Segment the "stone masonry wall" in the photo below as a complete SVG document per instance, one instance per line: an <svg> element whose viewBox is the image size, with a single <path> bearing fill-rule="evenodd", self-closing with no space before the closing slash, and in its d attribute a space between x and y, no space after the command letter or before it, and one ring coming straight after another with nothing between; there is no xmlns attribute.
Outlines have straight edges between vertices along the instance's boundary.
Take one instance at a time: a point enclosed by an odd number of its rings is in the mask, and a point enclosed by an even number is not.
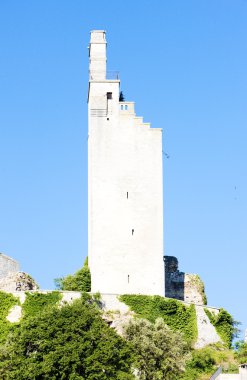
<svg viewBox="0 0 247 380"><path fill-rule="evenodd" d="M8 276L9 274L18 272L19 271L20 271L19 263L13 259L1 253L0 254L0 279L2 279Z"/></svg>
<svg viewBox="0 0 247 380"><path fill-rule="evenodd" d="M165 266L165 296L167 297L200 305L206 304L206 297L204 291L204 287L203 283L198 275L194 274L188 274L179 271L178 266L178 261L176 257L172 256L164 256Z"/></svg>

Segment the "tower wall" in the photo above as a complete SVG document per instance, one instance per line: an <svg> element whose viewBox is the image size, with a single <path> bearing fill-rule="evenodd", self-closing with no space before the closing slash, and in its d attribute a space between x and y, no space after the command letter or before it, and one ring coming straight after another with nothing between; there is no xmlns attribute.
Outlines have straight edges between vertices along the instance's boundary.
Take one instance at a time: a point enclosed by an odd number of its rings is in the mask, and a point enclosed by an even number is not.
<svg viewBox="0 0 247 380"><path fill-rule="evenodd" d="M92 76L90 72L88 105L89 121L88 153L88 190L89 196L88 213L89 245L89 263L92 279L92 292L124 294L128 293L155 294L164 295L163 235L163 201L162 178L162 129L151 129L149 125L142 122L142 118L135 117L134 102L119 102L119 81L102 78L94 71ZM98 47L102 51L102 47L93 46L94 34L99 31L91 33L90 51L96 52ZM102 66L107 61L101 57ZM104 72L98 67L98 73Z"/></svg>

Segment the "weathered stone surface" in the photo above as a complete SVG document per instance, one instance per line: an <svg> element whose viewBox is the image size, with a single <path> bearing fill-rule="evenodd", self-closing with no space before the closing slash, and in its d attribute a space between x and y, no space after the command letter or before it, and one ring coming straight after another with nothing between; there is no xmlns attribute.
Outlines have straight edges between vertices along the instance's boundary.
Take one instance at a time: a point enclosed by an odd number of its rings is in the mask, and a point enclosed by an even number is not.
<svg viewBox="0 0 247 380"><path fill-rule="evenodd" d="M62 296L61 305L68 303L66 304L71 304L74 300L82 298L81 297L81 292L65 291L62 292Z"/></svg>
<svg viewBox="0 0 247 380"><path fill-rule="evenodd" d="M112 311L110 310L118 311L123 314L128 313L130 310L128 306L124 303L119 300L117 295L111 294L101 294L101 298L102 308L104 311Z"/></svg>
<svg viewBox="0 0 247 380"><path fill-rule="evenodd" d="M10 273L5 277L0 279L0 290L3 290L9 292L21 291L36 290L38 289L38 286L32 277L26 273L22 272L13 272L15 273Z"/></svg>
<svg viewBox="0 0 247 380"><path fill-rule="evenodd" d="M129 322L130 320L134 318L134 313L130 311L123 313L119 311L105 311L102 315L102 317L108 324L111 328L115 328L114 329L119 335L123 336L124 328Z"/></svg>
<svg viewBox="0 0 247 380"><path fill-rule="evenodd" d="M202 281L198 275L194 274L185 274L184 279L184 301L194 303L199 305L203 305L206 304L206 297L204 291L204 285Z"/></svg>
<svg viewBox="0 0 247 380"><path fill-rule="evenodd" d="M207 345L219 342L221 342L221 340L215 329L215 328L211 323L209 319L204 310L204 306L195 305L196 310L197 322L198 335L197 342L196 342L194 347L197 349L205 347ZM218 309L214 309L213 308L214 312L218 313Z"/></svg>
<svg viewBox="0 0 247 380"><path fill-rule="evenodd" d="M11 273L14 273L19 271L20 269L18 262L11 258L7 256L2 253L0 253L0 279L1 279L7 276Z"/></svg>
<svg viewBox="0 0 247 380"><path fill-rule="evenodd" d="M21 318L22 312L22 307L18 305L16 305L12 307L6 319L10 322L13 323L19 322Z"/></svg>

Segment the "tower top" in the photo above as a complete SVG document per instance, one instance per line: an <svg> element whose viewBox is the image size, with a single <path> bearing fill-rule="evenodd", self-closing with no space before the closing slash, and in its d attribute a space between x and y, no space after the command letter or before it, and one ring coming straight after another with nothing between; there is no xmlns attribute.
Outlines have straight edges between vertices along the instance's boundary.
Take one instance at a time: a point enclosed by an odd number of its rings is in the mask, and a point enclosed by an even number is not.
<svg viewBox="0 0 247 380"><path fill-rule="evenodd" d="M91 32L91 36L90 43L106 43L106 38L105 40L106 32L107 31L101 30L92 30Z"/></svg>
<svg viewBox="0 0 247 380"><path fill-rule="evenodd" d="M103 82L106 78L106 44L105 31L101 30L94 30L92 31L91 32L91 36L89 48L89 55L90 59L89 70L89 79L99 81L103 80Z"/></svg>

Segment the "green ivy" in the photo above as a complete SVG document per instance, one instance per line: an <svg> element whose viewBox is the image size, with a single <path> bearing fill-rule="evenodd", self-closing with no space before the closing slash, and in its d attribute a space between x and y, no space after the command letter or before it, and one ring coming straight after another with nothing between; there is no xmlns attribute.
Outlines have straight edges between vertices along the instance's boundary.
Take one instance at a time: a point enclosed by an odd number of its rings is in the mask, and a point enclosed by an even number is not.
<svg viewBox="0 0 247 380"><path fill-rule="evenodd" d="M163 297L159 296L133 295L123 295L118 298L130 307L130 309L136 313L139 317L150 320L153 324L157 318L162 317L167 325L171 328L176 331L180 331L184 334L185 340L191 344L196 341L197 335L197 325L195 307L194 305L186 306L182 303L174 299L167 299Z"/></svg>
<svg viewBox="0 0 247 380"><path fill-rule="evenodd" d="M6 318L8 315L12 307L19 304L19 299L15 297L11 294L0 291L0 343L4 342L10 330L14 328L15 324L9 322Z"/></svg>
<svg viewBox="0 0 247 380"><path fill-rule="evenodd" d="M238 323L234 321L233 317L225 310L222 308L220 309L218 314L214 314L211 312L206 308L205 307L205 312L209 318L210 322L212 323L221 339L228 346L226 347L231 347L231 344L233 339L236 335L236 330L237 332L236 326Z"/></svg>
<svg viewBox="0 0 247 380"><path fill-rule="evenodd" d="M57 305L62 298L62 295L57 291L52 291L54 292L44 293L31 293L27 292L26 294L26 298L24 304L22 305L23 317L26 318L34 316L41 313L45 307L46 308L47 308L51 306Z"/></svg>

